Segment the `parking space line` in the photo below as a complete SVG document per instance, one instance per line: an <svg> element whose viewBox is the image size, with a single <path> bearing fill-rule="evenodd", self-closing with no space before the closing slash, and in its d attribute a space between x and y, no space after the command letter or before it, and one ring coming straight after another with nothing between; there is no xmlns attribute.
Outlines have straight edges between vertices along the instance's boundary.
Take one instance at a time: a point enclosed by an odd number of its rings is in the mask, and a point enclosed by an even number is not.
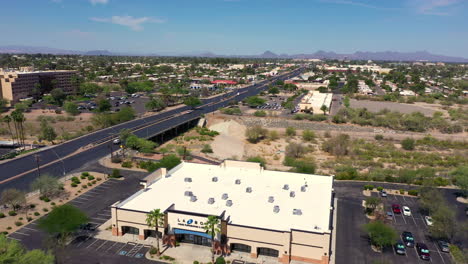
<svg viewBox="0 0 468 264"><path fill-rule="evenodd" d="M96 240L87 246L86 248L88 248L97 242L101 240L97 239Z"/></svg>
<svg viewBox="0 0 468 264"><path fill-rule="evenodd" d="M91 219L95 220L95 219L99 220L103 220L106 221L110 219L106 219L97 217L92 217Z"/></svg>
<svg viewBox="0 0 468 264"><path fill-rule="evenodd" d="M123 246L117 250L116 254L120 254L118 253L129 243L125 244Z"/></svg>
<svg viewBox="0 0 468 264"><path fill-rule="evenodd" d="M100 245L100 246L96 248L96 252L97 251L104 245L108 242L108 240L104 240L106 241Z"/></svg>
<svg viewBox="0 0 468 264"><path fill-rule="evenodd" d="M40 231L38 230L26 227L22 227L21 229L24 229L34 231Z"/></svg>
<svg viewBox="0 0 468 264"><path fill-rule="evenodd" d="M20 239L9 236L8 238L13 239L19 241L23 241Z"/></svg>
<svg viewBox="0 0 468 264"><path fill-rule="evenodd" d="M85 193L80 195L81 196L91 196L89 197L93 198L96 196L91 194Z"/></svg>
<svg viewBox="0 0 468 264"><path fill-rule="evenodd" d="M85 197L81 197L79 196L77 197L73 200L78 199L88 201L92 199L90 199Z"/></svg>
<svg viewBox="0 0 468 264"><path fill-rule="evenodd" d="M17 231L11 234L17 234L26 236L30 236L30 234L19 232Z"/></svg>
<svg viewBox="0 0 468 264"><path fill-rule="evenodd" d="M105 214L99 213L96 215L105 216L109 216L110 218L111 214L112 213Z"/></svg>
<svg viewBox="0 0 468 264"><path fill-rule="evenodd" d="M433 244L437 252L441 258L443 263L445 264L445 261L440 251L439 250L438 246L436 245L434 241L431 241Z"/></svg>
<svg viewBox="0 0 468 264"><path fill-rule="evenodd" d="M85 193L92 193L96 192L97 193L101 193L95 189L99 187L97 187L95 188L93 190L89 190L89 191Z"/></svg>
<svg viewBox="0 0 468 264"><path fill-rule="evenodd" d="M72 200L69 202L82 203L86 203L83 201L79 201L75 200L76 198Z"/></svg>
<svg viewBox="0 0 468 264"><path fill-rule="evenodd" d="M115 243L113 244L108 248L104 251L107 252L112 248L118 243L120 242L115 241L117 242L113 242Z"/></svg>

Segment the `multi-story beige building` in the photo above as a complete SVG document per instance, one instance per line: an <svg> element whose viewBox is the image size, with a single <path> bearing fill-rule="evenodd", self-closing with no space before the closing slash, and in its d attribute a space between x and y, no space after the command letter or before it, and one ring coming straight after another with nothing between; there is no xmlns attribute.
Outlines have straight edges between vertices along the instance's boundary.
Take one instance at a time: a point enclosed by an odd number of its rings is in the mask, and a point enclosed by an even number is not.
<svg viewBox="0 0 468 264"><path fill-rule="evenodd" d="M72 79L77 75L77 71L67 71L63 70L53 71L25 71L31 69L23 68L19 71L0 71L0 97L8 100L12 105L18 102L22 99L34 97L36 98L43 94L48 93L53 89L58 88L63 90L67 94L71 94L77 91L77 83Z"/></svg>
<svg viewBox="0 0 468 264"><path fill-rule="evenodd" d="M141 240L155 236L155 228L149 227L146 223L147 214L154 209L160 209L164 214L164 220L159 229L164 244L173 245L178 242L212 246L211 236L203 229L208 216L216 216L220 222L219 227L220 231L215 237L213 250L219 254L229 254L236 252L250 258L256 258L261 255L275 258L282 263L288 263L292 260L323 264L329 263L334 206L333 201L333 176L324 176L265 170L257 163L233 161L228 160L219 165L197 164L184 162L171 170L160 169L142 181L143 189L123 201L115 203L112 207L112 234L118 236L129 234L138 235Z"/></svg>

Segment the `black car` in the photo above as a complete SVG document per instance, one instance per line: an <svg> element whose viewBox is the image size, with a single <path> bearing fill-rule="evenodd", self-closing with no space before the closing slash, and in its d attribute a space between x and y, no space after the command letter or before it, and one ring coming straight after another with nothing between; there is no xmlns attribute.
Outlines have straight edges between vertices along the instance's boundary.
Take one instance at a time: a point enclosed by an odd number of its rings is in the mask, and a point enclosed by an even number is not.
<svg viewBox="0 0 468 264"><path fill-rule="evenodd" d="M412 233L407 231L404 231L401 236L404 243L406 247L414 247L414 237Z"/></svg>
<svg viewBox="0 0 468 264"><path fill-rule="evenodd" d="M417 252L419 256L422 260L430 260L430 253L428 247L423 243L417 243L416 246Z"/></svg>
<svg viewBox="0 0 468 264"><path fill-rule="evenodd" d="M394 245L395 252L400 255L405 255L406 253L405 244L404 246L403 242L399 241Z"/></svg>

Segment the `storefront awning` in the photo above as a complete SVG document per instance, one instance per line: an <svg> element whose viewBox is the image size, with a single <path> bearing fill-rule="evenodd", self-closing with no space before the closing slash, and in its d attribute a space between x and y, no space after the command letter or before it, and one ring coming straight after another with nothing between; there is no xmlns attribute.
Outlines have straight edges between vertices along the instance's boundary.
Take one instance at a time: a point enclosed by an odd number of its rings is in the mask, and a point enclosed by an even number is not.
<svg viewBox="0 0 468 264"><path fill-rule="evenodd" d="M211 237L210 235L206 233L193 231L181 229L174 228L173 230L175 234L182 234L195 235L203 237L210 239L211 239Z"/></svg>

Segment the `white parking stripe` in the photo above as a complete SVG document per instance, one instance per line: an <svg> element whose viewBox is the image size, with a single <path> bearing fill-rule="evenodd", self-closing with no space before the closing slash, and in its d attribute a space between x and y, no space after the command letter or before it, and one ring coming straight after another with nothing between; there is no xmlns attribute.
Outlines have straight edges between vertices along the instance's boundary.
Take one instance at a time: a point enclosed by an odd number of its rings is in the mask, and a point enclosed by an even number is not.
<svg viewBox="0 0 468 264"><path fill-rule="evenodd" d="M110 217L111 215L110 211L109 213L104 213L106 214L100 213L96 214L102 216L106 216Z"/></svg>
<svg viewBox="0 0 468 264"><path fill-rule="evenodd" d="M30 236L30 234L19 232L17 231L11 234L17 234L26 236Z"/></svg>
<svg viewBox="0 0 468 264"><path fill-rule="evenodd" d="M85 193L80 195L81 196L87 196L94 197L96 196L91 194Z"/></svg>
<svg viewBox="0 0 468 264"><path fill-rule="evenodd" d="M109 219L104 218L94 217L90 219L97 220L103 220L107 221Z"/></svg>
<svg viewBox="0 0 468 264"><path fill-rule="evenodd" d="M8 238L13 239L18 241L22 241L23 240L19 239L9 236Z"/></svg>
<svg viewBox="0 0 468 264"><path fill-rule="evenodd" d="M75 199L86 200L84 201L92 200L86 197L82 197L80 196L75 198Z"/></svg>
<svg viewBox="0 0 468 264"><path fill-rule="evenodd" d="M84 201L80 201L73 199L75 200L71 200L70 202L78 203L82 204L80 203L86 203Z"/></svg>
<svg viewBox="0 0 468 264"><path fill-rule="evenodd" d="M22 227L24 228L20 228L23 229L34 231L40 231L38 230L26 227Z"/></svg>
<svg viewBox="0 0 468 264"><path fill-rule="evenodd" d="M98 249L100 248L105 244L109 241L108 240L104 240L106 241L100 245L100 246L96 248L96 251L100 250Z"/></svg>
<svg viewBox="0 0 468 264"><path fill-rule="evenodd" d="M94 241L85 248L88 248L94 244L98 241L99 241L101 240L97 239Z"/></svg>
<svg viewBox="0 0 468 264"><path fill-rule="evenodd" d="M111 247L107 248L105 252L109 252L107 251L114 247L117 243L118 243L120 242L115 242Z"/></svg>

